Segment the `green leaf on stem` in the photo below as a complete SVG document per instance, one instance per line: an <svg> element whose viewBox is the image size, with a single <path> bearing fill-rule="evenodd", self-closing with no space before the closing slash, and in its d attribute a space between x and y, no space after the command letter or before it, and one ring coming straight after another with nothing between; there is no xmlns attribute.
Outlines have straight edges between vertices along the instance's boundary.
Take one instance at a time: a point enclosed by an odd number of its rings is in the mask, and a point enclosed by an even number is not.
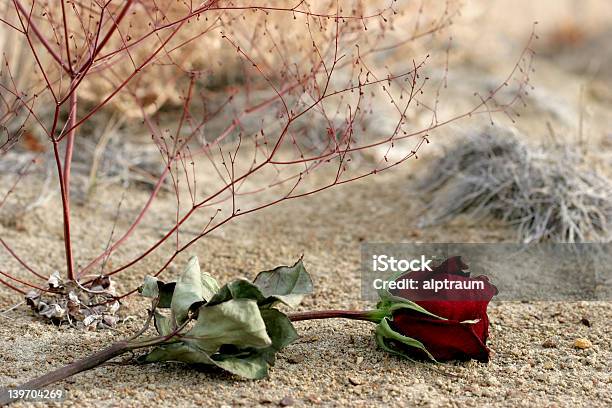
<svg viewBox="0 0 612 408"><path fill-rule="evenodd" d="M142 296L150 298L156 298L159 296L158 279L152 276L147 275L144 279L144 283L137 289Z"/></svg>
<svg viewBox="0 0 612 408"><path fill-rule="evenodd" d="M246 378L255 379L265 378L268 373L268 366L275 364L275 353L290 344L299 337L288 317L276 309L261 309L261 315L266 325L266 330L272 342L271 346L260 349L237 349L232 352L221 352L212 356L216 365L232 373Z"/></svg>
<svg viewBox="0 0 612 408"><path fill-rule="evenodd" d="M256 349L248 351L240 351L234 354L219 353L214 356L213 360L215 365L233 374L250 379L260 379L265 378L268 374L268 362L265 356L267 352L266 350Z"/></svg>
<svg viewBox="0 0 612 408"><path fill-rule="evenodd" d="M149 353L138 357L137 361L141 363L149 363L171 361L182 362L190 364L215 364L207 354L193 346L182 342L178 342L176 343L170 344L157 347Z"/></svg>
<svg viewBox="0 0 612 408"><path fill-rule="evenodd" d="M275 309L272 308L268 309L261 309L261 315L265 324L267 332L272 342L271 348L278 351L287 346L297 339L299 336L288 317L283 313Z"/></svg>
<svg viewBox="0 0 612 408"><path fill-rule="evenodd" d="M428 357L432 360L436 361L434 357L429 352L421 342L415 339L408 337L396 332L390 327L388 318L383 318L377 326L375 336L377 344L384 350L390 353L398 355L408 359L413 360L408 353L402 350L402 346L415 348L420 350ZM399 347L398 345L403 345Z"/></svg>
<svg viewBox="0 0 612 408"><path fill-rule="evenodd" d="M289 344L297 338L297 333L288 318L282 313L274 309L260 310L254 300L246 299L232 299L226 302L211 306L201 306L195 326L184 335L177 335L178 342L157 347L146 355L140 357L138 361L145 363L168 361L177 361L192 364L201 364L214 365L234 374L251 379L261 379L268 375L268 366L274 364L274 356L277 351ZM169 319L160 314L155 314L156 327L161 334L170 330Z"/></svg>
<svg viewBox="0 0 612 408"><path fill-rule="evenodd" d="M237 279L222 286L208 303L208 306L222 303L232 299L250 299L256 301L258 304L266 299L265 298L260 289L255 285L249 281L244 279Z"/></svg>
<svg viewBox="0 0 612 408"><path fill-rule="evenodd" d="M209 302L209 305L222 303L230 299L251 299L256 301L260 307L271 307L280 302L292 307L297 306L302 300L304 295L312 293L313 288L312 281L309 275L306 271L301 260L291 267L282 266L269 271L265 271L258 274L253 283L243 279L238 279L223 286Z"/></svg>

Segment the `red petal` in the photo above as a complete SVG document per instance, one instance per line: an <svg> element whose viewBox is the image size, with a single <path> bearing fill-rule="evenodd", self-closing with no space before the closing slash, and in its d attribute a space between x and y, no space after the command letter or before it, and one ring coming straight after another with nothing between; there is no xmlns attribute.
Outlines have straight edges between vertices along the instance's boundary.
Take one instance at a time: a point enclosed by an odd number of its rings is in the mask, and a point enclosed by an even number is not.
<svg viewBox="0 0 612 408"><path fill-rule="evenodd" d="M489 356L489 350L485 344L488 333L488 321L486 317L477 323L473 324L461 323L457 321L433 319L420 314L404 310L400 310L395 314L391 325L394 330L403 335L419 340L438 361L475 359L482 362L488 362Z"/></svg>
<svg viewBox="0 0 612 408"><path fill-rule="evenodd" d="M394 295L413 301L432 313L445 318L458 321L481 319L485 316L488 303L497 293L497 288L491 284L486 276L470 277L468 273L462 271L468 268L459 255L448 259L431 271L416 271L407 273L399 277L396 281L411 279L418 282L419 289L396 289L389 291ZM441 289L436 292L423 289L424 282L432 280L438 281L448 281L452 283L459 282L464 286L471 285L478 281L483 283L484 289Z"/></svg>
<svg viewBox="0 0 612 408"><path fill-rule="evenodd" d="M424 280L429 280L423 275L427 272L411 272L397 279L412 279L419 282L419 289L397 289L389 291L394 295L413 301L432 313L448 319L460 321L477 319L486 314L487 305L497 292L497 288L490 283L486 277L481 276L475 278L465 277L456 275L442 274L436 276L436 280L460 281L465 284L475 281L482 281L484 284L484 290L475 289L471 290L459 289L442 289L435 293L432 291L422 289Z"/></svg>
<svg viewBox="0 0 612 408"><path fill-rule="evenodd" d="M455 256L447 259L442 263L431 271L429 275L435 275L443 273L446 274L465 276L469 276L471 274L468 272L463 272L468 269L468 265L463 262L461 256Z"/></svg>

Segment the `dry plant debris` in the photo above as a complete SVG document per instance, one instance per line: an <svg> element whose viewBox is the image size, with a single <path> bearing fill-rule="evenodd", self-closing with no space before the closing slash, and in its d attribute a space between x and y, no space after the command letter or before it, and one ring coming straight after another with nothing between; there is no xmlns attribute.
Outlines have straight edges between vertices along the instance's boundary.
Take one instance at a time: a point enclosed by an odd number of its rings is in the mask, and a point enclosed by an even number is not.
<svg viewBox="0 0 612 408"><path fill-rule="evenodd" d="M514 134L494 132L467 138L437 161L434 168L419 184L419 189L430 196L428 204L425 225L442 223L464 214L476 220L487 218L499 219L517 227L520 242L554 241L567 242L609 242L612 219L612 181L585 167L585 155L580 150L567 145L540 147L530 147L523 143Z"/></svg>
<svg viewBox="0 0 612 408"><path fill-rule="evenodd" d="M26 302L37 315L57 325L68 324L93 330L100 328L113 327L120 319L117 313L121 305L116 299L115 291L110 277L100 276L83 286L74 281L64 282L57 271L50 276L48 282L49 290L45 292L34 290L29 292L26 296Z"/></svg>

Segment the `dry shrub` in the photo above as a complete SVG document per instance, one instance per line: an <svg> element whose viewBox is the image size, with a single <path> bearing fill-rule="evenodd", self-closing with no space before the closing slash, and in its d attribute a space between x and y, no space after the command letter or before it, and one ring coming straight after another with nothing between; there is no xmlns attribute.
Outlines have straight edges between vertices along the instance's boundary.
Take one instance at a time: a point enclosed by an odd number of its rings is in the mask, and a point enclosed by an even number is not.
<svg viewBox="0 0 612 408"><path fill-rule="evenodd" d="M612 184L610 180L585 168L581 150L568 145L549 147L531 147L521 142L515 135L508 132L501 133L496 131L467 138L444 155L420 184L420 189L433 196L428 205L428 218L425 224L443 223L463 214L477 220L492 218L499 219L517 227L520 240L524 242L534 242L547 240L565 242L609 242L612 223Z"/></svg>
<svg viewBox="0 0 612 408"><path fill-rule="evenodd" d="M270 0L265 2L244 3L232 1L221 1L219 11L210 10L210 16L195 16L189 19L164 47L165 52L155 59L131 81L129 87L109 101L106 108L129 118L141 118L143 109L149 116L164 107L182 108L183 100L180 90L186 83L185 78L189 73L197 74L199 86L212 92L231 86L243 86L247 83L256 88L267 87L260 75L253 75L237 48L248 51L264 75L270 77L279 76L281 66L296 70L274 79L289 81L295 73L312 65L321 57L313 48L313 44L331 43L336 35L334 19L325 17L341 10L354 15L373 15L394 3L387 0L334 0L300 4L310 10L311 16L299 13L281 19L271 18L272 12L257 12L257 4L270 8L284 9L290 6L286 0ZM165 23L179 20L194 5L174 0L136 2L126 20L120 34L111 38L106 47L112 50L122 50L127 46L127 52L108 52L106 62L90 72L80 87L80 100L95 106L116 90L119 83L133 72L165 39L161 30L151 34L151 27L163 27ZM396 14L387 16L388 21L380 24L357 19L344 21L339 47L343 53L352 53L357 37L362 51L385 50L384 59L398 52L401 58L427 53L432 48L419 39L429 41L450 24L459 11L460 3L456 0L443 2L427 1L400 5ZM61 1L37 1L39 30L51 38L61 36ZM68 24L73 27L81 27L86 21L81 14L68 15ZM84 41L78 38L77 33L69 33L74 42L74 54L83 54ZM26 54L31 53L26 43L18 39L9 43L23 49ZM42 83L39 73L31 72L35 75L19 75L25 81L34 80ZM376 33L370 36L362 36L367 24L376 25L369 30ZM10 47L2 44L2 32L0 32L0 50L5 51ZM5 31L16 37L9 28L3 27ZM10 15L9 6L2 15ZM228 43L229 37L236 47ZM30 62L30 68L34 71L34 64Z"/></svg>

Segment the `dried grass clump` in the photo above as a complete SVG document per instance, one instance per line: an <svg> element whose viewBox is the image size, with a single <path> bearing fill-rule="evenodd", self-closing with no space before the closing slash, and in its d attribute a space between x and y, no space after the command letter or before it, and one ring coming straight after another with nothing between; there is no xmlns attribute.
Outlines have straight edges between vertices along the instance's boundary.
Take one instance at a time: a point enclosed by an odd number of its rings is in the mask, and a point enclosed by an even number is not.
<svg viewBox="0 0 612 408"><path fill-rule="evenodd" d="M585 168L584 156L570 146L545 147L533 148L522 143L512 134L487 133L469 138L449 151L436 165L418 187L431 196L426 224L438 224L463 214L478 220L493 218L501 220L517 227L519 237L522 242L554 241L559 242L609 242L612 223L612 181Z"/></svg>

